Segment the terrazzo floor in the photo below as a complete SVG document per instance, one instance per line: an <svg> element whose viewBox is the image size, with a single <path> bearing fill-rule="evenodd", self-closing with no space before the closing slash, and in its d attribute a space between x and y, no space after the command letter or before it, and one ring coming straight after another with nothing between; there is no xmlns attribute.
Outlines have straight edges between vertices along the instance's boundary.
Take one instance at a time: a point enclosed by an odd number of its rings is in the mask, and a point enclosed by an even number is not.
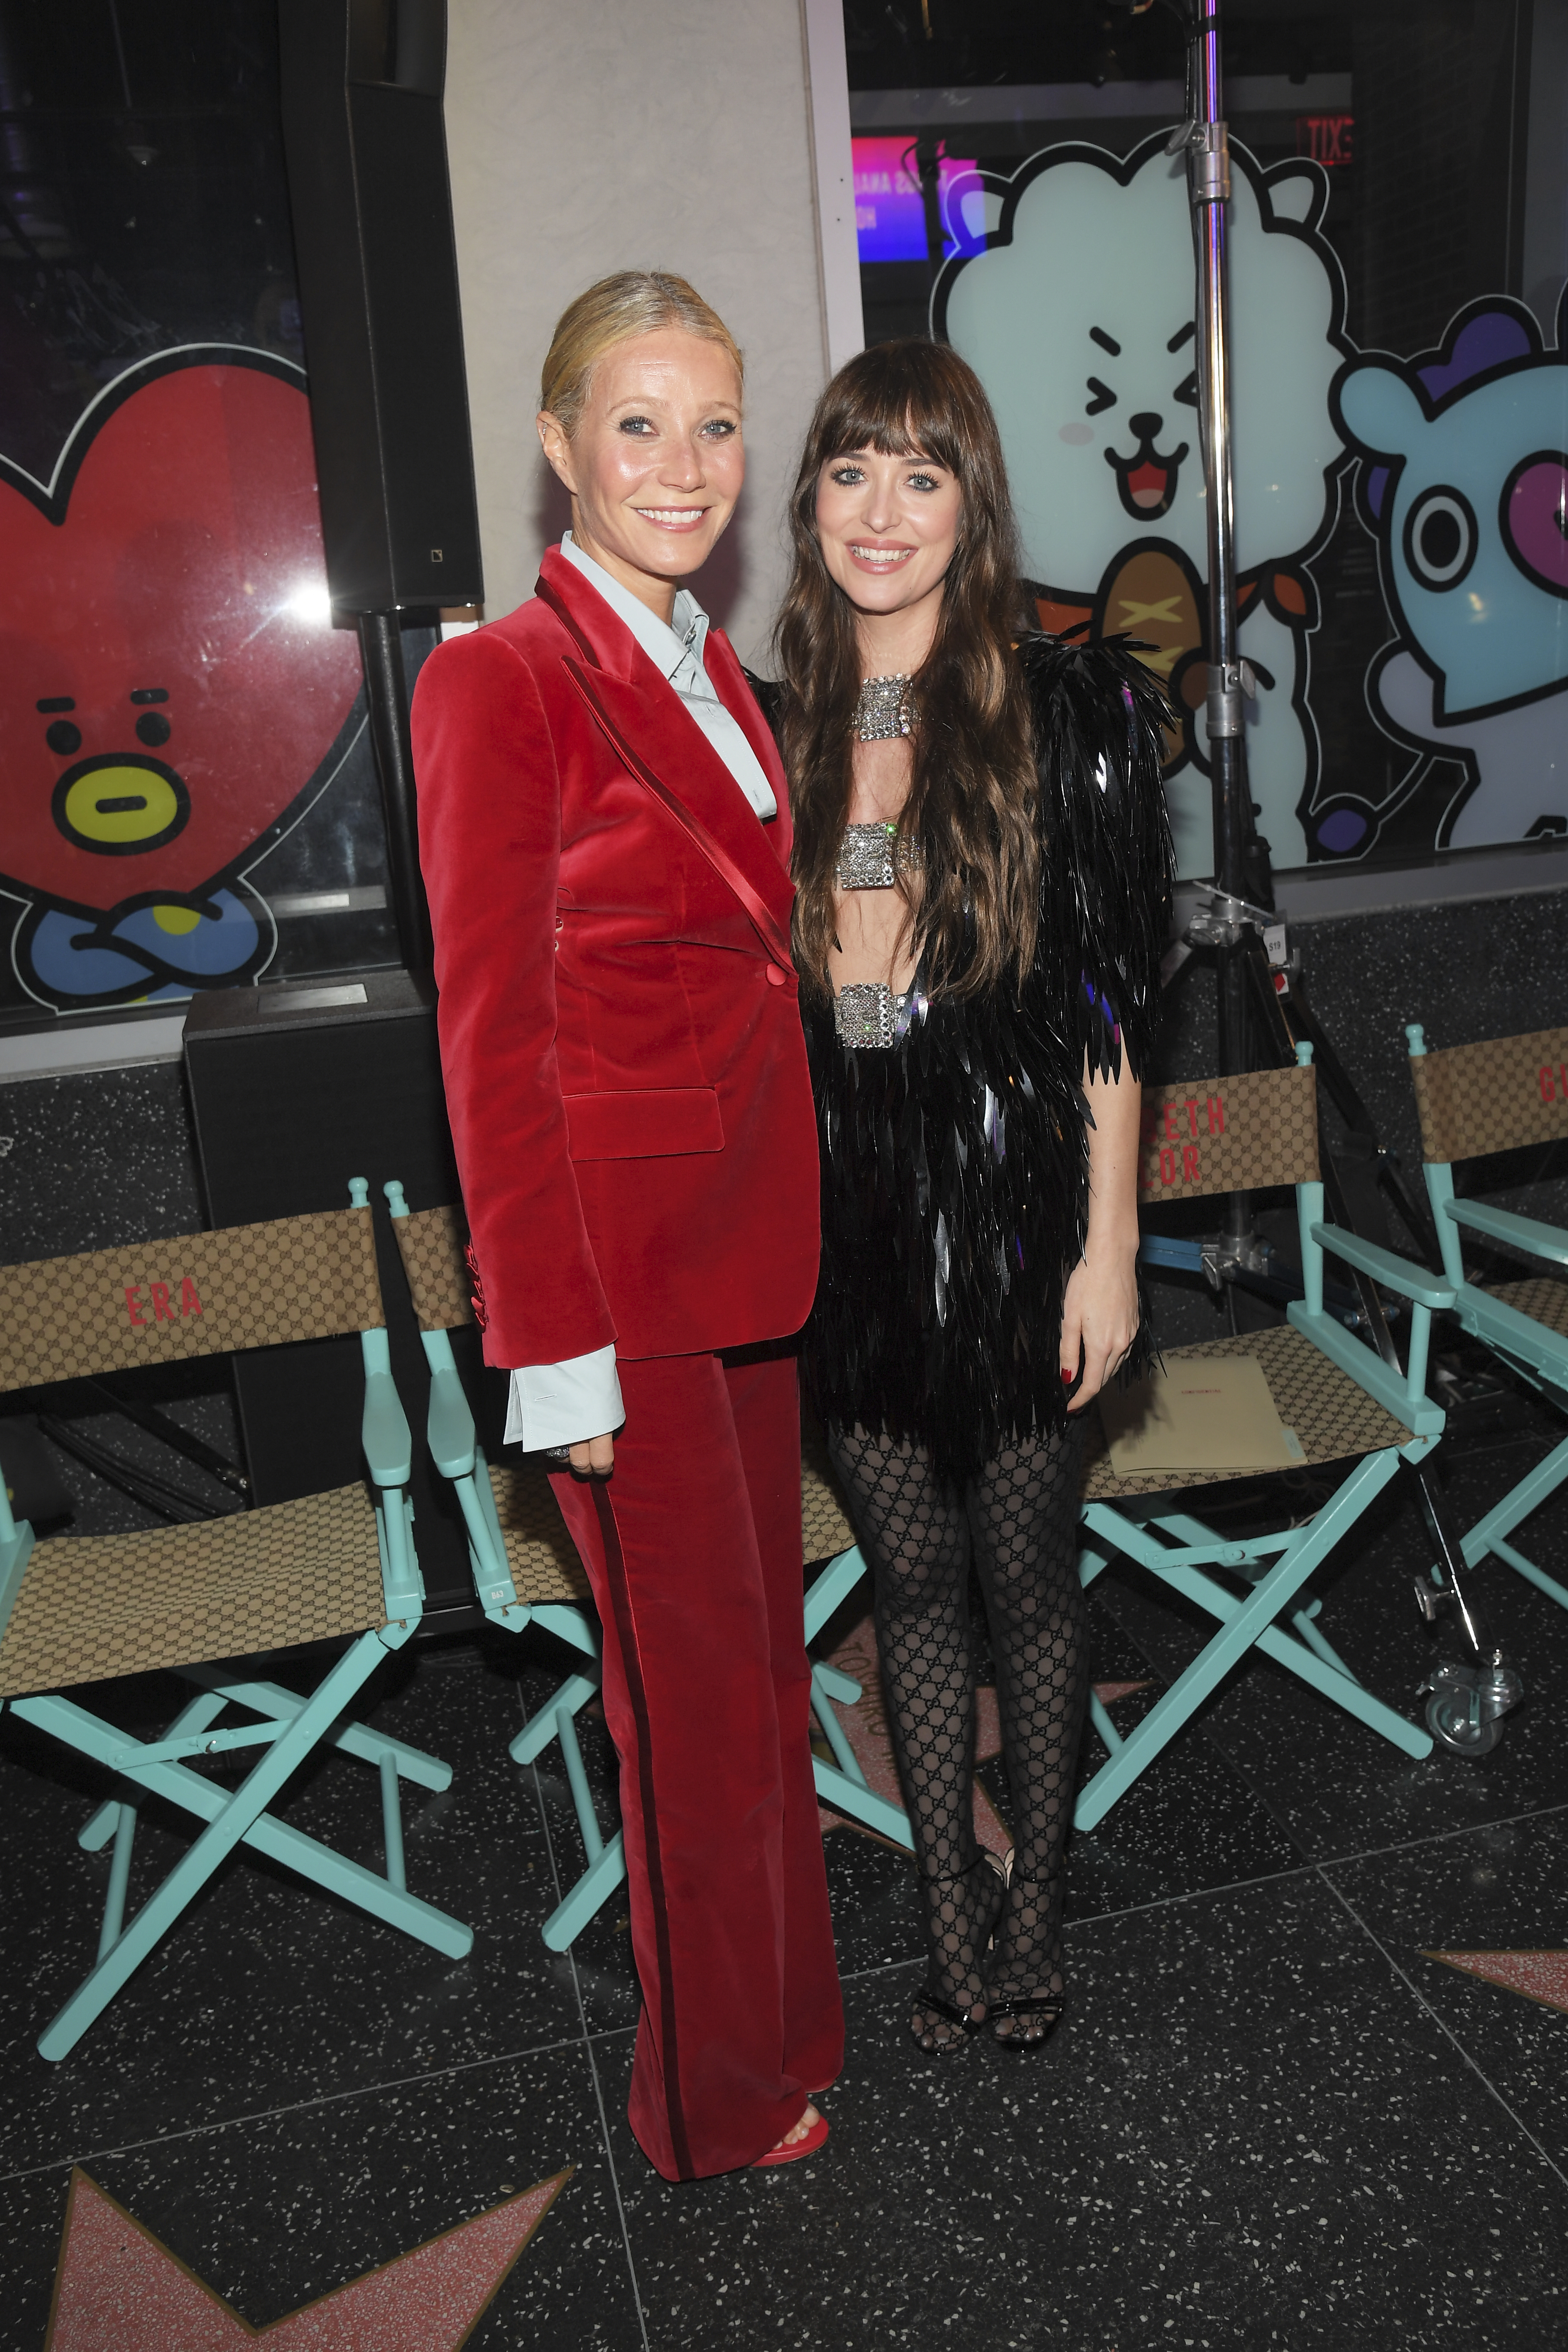
<svg viewBox="0 0 1568 2352"><path fill-rule="evenodd" d="M456 1967L249 1859L226 1870L63 2063L42 2062L34 2036L92 1956L106 1859L74 1845L100 1784L0 1716L0 2347L63 2352L209 2352L258 2341L279 2352L744 2351L769 2346L921 2352L1147 2352L1147 2347L1568 2347L1568 1616L1502 1569L1478 1575L1530 1694L1492 1756L1412 1763L1262 1662L1238 1675L1069 1858L1068 2017L1043 2055L1018 2062L975 2042L942 2064L914 2053L902 2021L921 1966L910 1862L846 1824L824 1828L850 2033L826 2150L811 2163L672 2189L651 2173L624 2123L636 2001L623 1898L614 1899L564 1956L546 1951L538 1928L583 1864L564 1782L509 1763L507 1743L568 1665L548 1636L462 1640L390 1662L375 1692L375 1720L454 1764L451 1790L406 1801L409 1885L476 1927L472 1955ZM1412 1503L1395 1495L1325 1580L1322 1627L1379 1694L1410 1711L1432 1647L1409 1596L1426 1549ZM1094 1588L1094 1671L1125 1725L1183 1668L1198 1631L1131 1572ZM371 1776L333 1758L296 1788L288 1817L377 1865L381 1828ZM1531 1419L1449 1457L1450 1492L1467 1524L1525 1468L1548 1435ZM153 1678L99 1695L105 1711L137 1727L173 1711ZM1543 1565L1568 1568L1568 1508L1555 1506L1530 1533ZM137 1864L148 1883L180 1841L151 1814ZM587 1765L608 1810L609 1760L600 1724L584 1719ZM987 1806L1005 1821L1006 1779L994 1758L983 1766ZM831 1639L857 1639L858 1596Z"/></svg>

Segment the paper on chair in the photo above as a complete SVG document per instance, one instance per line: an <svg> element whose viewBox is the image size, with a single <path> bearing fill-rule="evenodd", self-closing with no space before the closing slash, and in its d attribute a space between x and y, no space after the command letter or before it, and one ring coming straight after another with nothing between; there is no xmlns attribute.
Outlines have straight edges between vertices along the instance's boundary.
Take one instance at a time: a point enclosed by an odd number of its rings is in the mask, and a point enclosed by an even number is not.
<svg viewBox="0 0 1568 2352"><path fill-rule="evenodd" d="M1294 1432L1281 1424L1258 1359L1246 1356L1178 1360L1122 1390L1107 1390L1098 1400L1113 1472L1121 1477L1177 1471L1243 1471L1289 1467L1301 1463L1306 1455Z"/></svg>

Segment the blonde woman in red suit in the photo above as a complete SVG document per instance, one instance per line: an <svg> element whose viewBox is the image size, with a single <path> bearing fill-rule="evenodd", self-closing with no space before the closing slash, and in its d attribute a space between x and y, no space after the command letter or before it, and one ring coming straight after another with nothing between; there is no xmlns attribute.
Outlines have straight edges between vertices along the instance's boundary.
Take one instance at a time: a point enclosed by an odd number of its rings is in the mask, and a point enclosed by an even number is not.
<svg viewBox="0 0 1568 2352"><path fill-rule="evenodd" d="M544 556L535 598L509 616L440 648L422 670L413 712L422 861L434 922L443 1072L480 1288L487 1360L513 1370L510 1438L562 1452L552 1483L592 1582L603 1630L604 1703L619 1760L633 1944L644 2000L628 2112L639 2143L666 2178L689 2179L813 2153L827 2132L811 2101L842 2064L842 2018L808 1741L795 1359L786 1345L811 1308L818 1252L816 1144L791 951L790 814L777 751L731 647L679 583L701 565L731 516L743 476L741 354L717 315L679 278L628 271L590 289L562 317L544 366L539 430L547 458L572 495L572 531Z"/></svg>

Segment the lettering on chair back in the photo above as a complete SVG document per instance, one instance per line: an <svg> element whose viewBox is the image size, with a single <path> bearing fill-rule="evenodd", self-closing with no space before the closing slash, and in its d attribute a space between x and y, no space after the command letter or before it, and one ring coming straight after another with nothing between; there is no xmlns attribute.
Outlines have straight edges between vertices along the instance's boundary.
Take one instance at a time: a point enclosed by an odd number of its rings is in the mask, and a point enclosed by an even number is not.
<svg viewBox="0 0 1568 2352"><path fill-rule="evenodd" d="M474 1322L475 1277L466 1258L467 1229L462 1211L454 1205L395 1218L393 1227L418 1323L422 1330L448 1330Z"/></svg>
<svg viewBox="0 0 1568 2352"><path fill-rule="evenodd" d="M176 1360L359 1331L384 1324L370 1209L349 1209L131 1244L96 1253L0 1268L0 1391Z"/></svg>
<svg viewBox="0 0 1568 2352"><path fill-rule="evenodd" d="M1417 1105L1425 1157L1431 1161L1448 1161L1568 1137L1568 1028L1557 1028L1412 1056L1410 1067Z"/></svg>
<svg viewBox="0 0 1568 2352"><path fill-rule="evenodd" d="M1317 1181L1319 1174L1316 1084L1311 1068L1297 1066L1149 1089L1142 1097L1138 1191L1141 1201L1150 1204L1237 1190L1260 1190Z"/></svg>

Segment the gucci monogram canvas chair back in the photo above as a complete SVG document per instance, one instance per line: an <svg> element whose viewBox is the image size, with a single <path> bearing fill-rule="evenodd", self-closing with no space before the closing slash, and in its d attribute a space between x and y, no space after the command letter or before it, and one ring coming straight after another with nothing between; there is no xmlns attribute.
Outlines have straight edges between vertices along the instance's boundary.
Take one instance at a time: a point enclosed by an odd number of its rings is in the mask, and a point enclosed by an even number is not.
<svg viewBox="0 0 1568 2352"><path fill-rule="evenodd" d="M450 1783L450 1767L354 1719L353 1701L388 1654L411 1639L425 1608L407 1496L412 1442L392 1375L366 1182L352 1179L345 1210L169 1238L0 1269L0 1388L34 1387L198 1357L357 1335L365 1483L198 1520L110 1536L62 1536L38 1541L0 1495L0 1706L110 1772L113 1792L77 1837L89 1853L113 1844L96 1965L38 2037L43 2056L62 2059L241 1843L452 1959L468 1952L473 1931L407 1890L399 1790L404 1780L437 1791ZM271 1804L318 1746L372 1766L385 1848L381 1873L277 1817ZM62 1693L152 1669L174 1674L192 1694L161 1736L135 1738ZM194 1817L195 1842L132 1917L125 1903L141 1805L149 1793ZM258 1759L236 1786L193 1769L196 1759L228 1752ZM331 1643L325 1664L304 1645Z"/></svg>
<svg viewBox="0 0 1568 2352"><path fill-rule="evenodd" d="M1142 1101L1138 1192L1145 1206L1244 1190L1256 1191L1316 1181L1319 1177L1316 1080L1310 1066L1300 1066L1200 1080L1146 1090Z"/></svg>
<svg viewBox="0 0 1568 2352"><path fill-rule="evenodd" d="M121 1371L184 1359L380 1328L384 1324L369 1206L142 1243L0 1269L0 1387L6 1390Z"/></svg>
<svg viewBox="0 0 1568 2352"><path fill-rule="evenodd" d="M1560 1027L1433 1051L1420 1024L1409 1024L1405 1032L1423 1146L1426 1181L1446 1271L1456 1288L1456 1315L1463 1331L1487 1345L1519 1379L1563 1412L1568 1412L1568 1231L1495 1204L1455 1175L1456 1161L1568 1139L1568 1028ZM1487 1510L1462 1540L1463 1556L1470 1565L1489 1553L1567 1610L1568 1586L1521 1550L1513 1538L1524 1524L1568 1478L1568 1444L1562 1444ZM1510 1272L1509 1257L1534 1261L1535 1270Z"/></svg>
<svg viewBox="0 0 1568 2352"><path fill-rule="evenodd" d="M1426 1160L1444 1162L1568 1138L1568 1028L1558 1028L1413 1055L1410 1065Z"/></svg>
<svg viewBox="0 0 1568 2352"><path fill-rule="evenodd" d="M474 1322L474 1281L467 1257L467 1228L461 1209L454 1204L394 1217L394 1231L416 1315L422 1331L451 1330Z"/></svg>
<svg viewBox="0 0 1568 2352"><path fill-rule="evenodd" d="M1430 1753L1431 1738L1373 1694L1336 1654L1317 1622L1324 1601L1309 1591L1310 1579L1405 1461L1422 1460L1442 1433L1443 1412L1425 1392L1432 1314L1453 1304L1453 1287L1387 1251L1325 1221L1314 1076L1304 1045L1295 1066L1149 1089L1143 1100L1138 1192L1142 1207L1236 1192L1294 1190L1303 1297L1289 1301L1284 1322L1166 1351L1166 1370L1250 1357L1262 1372L1292 1465L1255 1478L1245 1532L1198 1517L1203 1488L1224 1486L1244 1474L1174 1461L1141 1475L1117 1473L1093 1408L1084 1415L1080 1576L1087 1586L1115 1559L1136 1565L1216 1622L1208 1643L1125 1736L1095 1696L1089 1717L1106 1754L1077 1793L1075 1824L1089 1832L1253 1648L1413 1759ZM1325 1260L1347 1264L1408 1302L1406 1364L1391 1367L1326 1305Z"/></svg>

